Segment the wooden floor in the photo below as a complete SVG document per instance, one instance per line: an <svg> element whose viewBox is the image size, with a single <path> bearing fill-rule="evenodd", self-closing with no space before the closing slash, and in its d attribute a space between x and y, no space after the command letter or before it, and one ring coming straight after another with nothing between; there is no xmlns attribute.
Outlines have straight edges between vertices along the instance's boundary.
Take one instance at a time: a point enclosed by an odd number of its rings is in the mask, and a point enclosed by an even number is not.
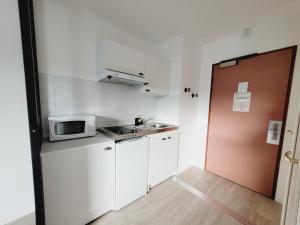
<svg viewBox="0 0 300 225"><path fill-rule="evenodd" d="M281 212L282 205L264 196L257 193L225 179L208 172L196 168L192 168L181 174L178 176L180 179L188 183L200 191L211 196L218 201L226 206L242 215L248 219L255 224L259 225L263 224L270 225L268 224L276 225L280 224Z"/></svg>
<svg viewBox="0 0 300 225"><path fill-rule="evenodd" d="M110 212L91 223L93 225L236 225L241 224L231 216L221 211L204 200L195 195L177 183L170 179L152 189L149 194L139 199L135 202L124 208L116 212ZM248 219L252 223L258 225L278 225L280 221L281 205L265 197L222 178L202 170L195 168L191 168L178 176L179 179L189 184L201 192L213 197L216 201Z"/></svg>

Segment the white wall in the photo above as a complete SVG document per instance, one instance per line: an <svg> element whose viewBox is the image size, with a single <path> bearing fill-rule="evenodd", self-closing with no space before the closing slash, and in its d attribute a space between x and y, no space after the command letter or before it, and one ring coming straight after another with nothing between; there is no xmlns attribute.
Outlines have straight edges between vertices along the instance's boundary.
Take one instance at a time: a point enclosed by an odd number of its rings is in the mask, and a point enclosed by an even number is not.
<svg viewBox="0 0 300 225"><path fill-rule="evenodd" d="M193 91L198 92L199 86L199 79L200 45L198 45L197 39L193 39L191 36L185 35L180 35L160 45L160 51L171 61L171 94L172 95L157 99L157 117L160 121L173 124L178 124L180 128L179 158L178 169L179 173L187 169L192 166L196 166L201 167L201 163L202 161L200 151L200 149L195 146L199 146L198 116L199 111L198 108L198 99L191 98L191 93L183 93L184 88L191 88Z"/></svg>
<svg viewBox="0 0 300 225"><path fill-rule="evenodd" d="M198 101L198 108L199 110L195 118L198 122L197 127L197 137L200 141L193 147L199 150L198 160L201 160L202 167L204 167L204 163L207 129L210 92L211 73L212 65L223 60L258 52L258 53L295 45L300 43L300 13L296 14L290 15L275 20L271 20L253 28L249 36L244 39L240 32L208 44L202 47L201 58L201 65L200 76L196 72L193 76L196 80L199 76L199 85L200 97ZM300 54L298 53L295 70L291 97L287 122L287 129L296 130L296 120L299 115L299 107L300 61ZM281 158L280 173L277 187L276 200L280 202L284 201L287 172L289 165L284 160L282 156ZM292 149L295 141L295 137L291 135L285 136L283 149L283 153L289 149Z"/></svg>
<svg viewBox="0 0 300 225"><path fill-rule="evenodd" d="M0 111L0 122L1 126L0 133L0 177L1 181L0 190L0 224L6 223L30 213L34 211L34 203L33 182L31 160L27 107L23 63L23 59L20 32L20 28L18 10L18 0L2 0L0 4L0 73L0 100L1 104Z"/></svg>
<svg viewBox="0 0 300 225"><path fill-rule="evenodd" d="M190 35L184 34L185 35L180 35L160 45L160 51L171 61L171 72L172 76L171 87L171 96L164 97L157 100L157 117L160 121L177 124L180 126L180 139L179 162L179 172L187 169L192 166L202 167L202 162L204 159L200 151L200 147L199 146L202 140L202 137L200 137L198 128L201 123L202 119L199 115L200 111L199 106L200 101L199 98L192 98L190 94L199 92L200 78L201 45L199 44L197 39ZM184 88L191 88L192 93L183 93Z"/></svg>
<svg viewBox="0 0 300 225"><path fill-rule="evenodd" d="M193 166L201 167L202 165L203 157L200 153L200 145L202 138L199 134L201 132L199 129L199 125L202 121L201 112L199 109L199 105L201 102L199 98L192 98L191 95L193 93L199 93L200 65L201 58L200 57L200 46L197 39L190 35L185 34L183 38L183 52L181 92L180 98L179 125L181 129L180 144L180 155L179 168L181 171ZM187 93L183 92L184 88L191 88L191 93Z"/></svg>
<svg viewBox="0 0 300 225"><path fill-rule="evenodd" d="M180 104L181 82L182 71L183 45L183 37L184 36L180 35L163 43L159 47L159 51L165 58L169 60L171 67L170 93L170 96L166 96L157 98L156 103L156 117L158 121L166 123L178 125L179 123L179 110Z"/></svg>
<svg viewBox="0 0 300 225"><path fill-rule="evenodd" d="M181 34L161 44L158 49L161 54L170 61L171 67L171 72L170 91L170 95L180 95L181 91L182 66L183 56L183 43L184 39L182 34Z"/></svg>

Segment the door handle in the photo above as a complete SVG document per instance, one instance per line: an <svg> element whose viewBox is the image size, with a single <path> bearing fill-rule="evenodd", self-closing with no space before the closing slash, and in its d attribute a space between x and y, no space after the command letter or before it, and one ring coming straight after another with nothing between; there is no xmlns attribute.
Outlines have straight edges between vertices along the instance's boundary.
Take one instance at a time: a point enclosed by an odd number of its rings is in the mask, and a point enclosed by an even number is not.
<svg viewBox="0 0 300 225"><path fill-rule="evenodd" d="M298 164L299 162L299 160L294 158L293 155L294 154L290 151L288 151L286 152L284 157L286 158L284 159L293 164Z"/></svg>
<svg viewBox="0 0 300 225"><path fill-rule="evenodd" d="M112 147L108 147L104 148L105 151L109 151L112 150Z"/></svg>

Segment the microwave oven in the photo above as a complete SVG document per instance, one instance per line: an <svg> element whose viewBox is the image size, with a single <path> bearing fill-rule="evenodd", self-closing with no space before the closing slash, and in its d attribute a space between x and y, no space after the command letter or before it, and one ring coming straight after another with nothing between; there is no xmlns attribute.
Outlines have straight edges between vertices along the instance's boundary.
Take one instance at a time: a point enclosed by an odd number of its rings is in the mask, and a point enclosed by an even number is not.
<svg viewBox="0 0 300 225"><path fill-rule="evenodd" d="M49 135L50 141L56 141L73 139L85 137L94 136L96 135L96 127L95 116L93 115L66 115L64 116L56 116L50 117L48 118L49 126Z"/></svg>

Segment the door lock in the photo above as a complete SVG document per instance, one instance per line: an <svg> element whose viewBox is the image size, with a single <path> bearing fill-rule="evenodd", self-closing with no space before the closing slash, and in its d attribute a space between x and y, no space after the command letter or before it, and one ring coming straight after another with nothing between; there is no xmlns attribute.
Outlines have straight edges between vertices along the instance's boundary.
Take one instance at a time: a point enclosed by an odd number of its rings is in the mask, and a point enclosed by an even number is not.
<svg viewBox="0 0 300 225"><path fill-rule="evenodd" d="M286 152L284 157L286 158L284 159L293 164L298 164L299 162L299 160L294 158L293 155L294 154L290 151L288 151Z"/></svg>

